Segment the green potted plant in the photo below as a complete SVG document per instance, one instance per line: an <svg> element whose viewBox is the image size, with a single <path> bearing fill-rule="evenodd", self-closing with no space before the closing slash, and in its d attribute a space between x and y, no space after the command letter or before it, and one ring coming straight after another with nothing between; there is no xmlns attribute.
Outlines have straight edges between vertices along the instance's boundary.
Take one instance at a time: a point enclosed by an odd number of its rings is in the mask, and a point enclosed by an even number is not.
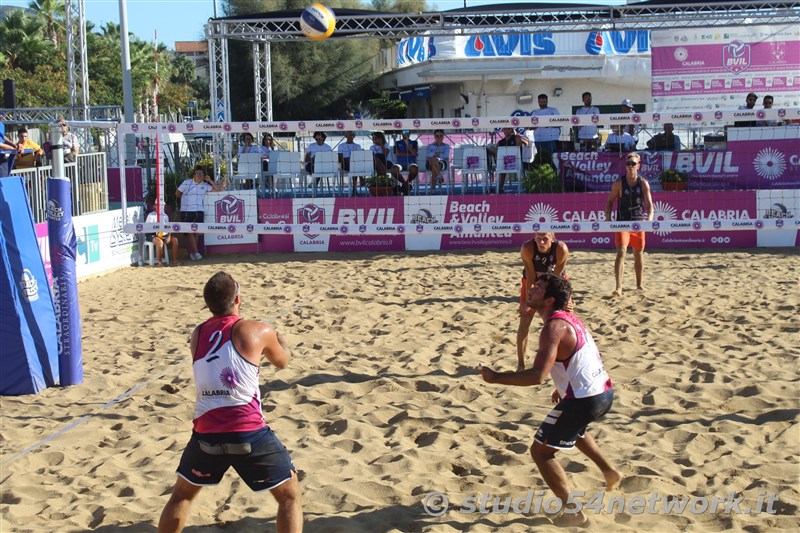
<svg viewBox="0 0 800 533"><path fill-rule="evenodd" d="M395 193L396 180L392 177L388 175L378 175L376 176L368 176L366 179L366 184L369 189L372 196L393 196Z"/></svg>
<svg viewBox="0 0 800 533"><path fill-rule="evenodd" d="M674 169L666 169L659 174L659 179L662 185L662 189L665 191L685 191L687 188L688 174Z"/></svg>
<svg viewBox="0 0 800 533"><path fill-rule="evenodd" d="M554 168L546 162L538 164L535 161L534 164L528 172L523 176L520 186L522 191L528 193L552 193L563 192L563 187Z"/></svg>

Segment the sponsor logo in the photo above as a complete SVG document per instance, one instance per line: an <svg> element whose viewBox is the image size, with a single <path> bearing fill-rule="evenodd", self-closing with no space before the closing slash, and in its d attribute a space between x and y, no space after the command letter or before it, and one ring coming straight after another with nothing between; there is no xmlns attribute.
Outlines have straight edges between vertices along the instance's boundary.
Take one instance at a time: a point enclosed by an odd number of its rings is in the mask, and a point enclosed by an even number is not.
<svg viewBox="0 0 800 533"><path fill-rule="evenodd" d="M247 122L243 122L241 125L242 130L246 132L249 131L250 127L249 123Z"/></svg>
<svg viewBox="0 0 800 533"><path fill-rule="evenodd" d="M282 122L280 123L279 124L279 129L282 131L286 131L288 128L288 124L284 123L286 122Z"/></svg>
<svg viewBox="0 0 800 533"><path fill-rule="evenodd" d="M402 122L398 120L393 123L394 128L397 129L401 129L403 128L403 124Z"/></svg>
<svg viewBox="0 0 800 533"><path fill-rule="evenodd" d="M421 127L421 121L417 119L414 119L412 122L414 128L418 128Z"/></svg>
<svg viewBox="0 0 800 533"><path fill-rule="evenodd" d="M463 231L463 226L459 224L456 224L453 228L456 233L462 233Z"/></svg>
<svg viewBox="0 0 800 533"><path fill-rule="evenodd" d="M343 225L339 227L339 233L345 235L343 234L347 234L349 230L347 225Z"/></svg>
<svg viewBox="0 0 800 533"><path fill-rule="evenodd" d="M415 224L435 224L439 221L433 216L432 212L428 209L423 208L419 210L416 214L412 215L411 218L410 223Z"/></svg>
<svg viewBox="0 0 800 533"><path fill-rule="evenodd" d="M231 132L232 130L232 125L229 123L224 123L222 129L226 132Z"/></svg>
<svg viewBox="0 0 800 533"><path fill-rule="evenodd" d="M186 123L185 126L187 131L191 133L192 132L194 131L194 125L191 123Z"/></svg>
<svg viewBox="0 0 800 533"><path fill-rule="evenodd" d="M304 131L306 128L306 126L305 122L301 121L302 122L298 122L298 129L302 131Z"/></svg>
<svg viewBox="0 0 800 533"><path fill-rule="evenodd" d="M400 234L404 234L406 231L406 229L404 225L400 225L396 226L396 231Z"/></svg>
<svg viewBox="0 0 800 533"><path fill-rule="evenodd" d="M764 222L760 220L756 220L754 225L756 229L763 229L764 225Z"/></svg>
<svg viewBox="0 0 800 533"><path fill-rule="evenodd" d="M716 111L714 114L714 118L717 120L721 120L723 117L723 113L720 111Z"/></svg>
<svg viewBox="0 0 800 533"><path fill-rule="evenodd" d="M479 224L476 224L473 226L475 234L476 233L480 233L482 228L483 227Z"/></svg>
<svg viewBox="0 0 800 533"><path fill-rule="evenodd" d="M767 219L777 219L794 218L793 213L789 212L787 208L784 204L780 203L774 203L770 208L766 209L762 218Z"/></svg>
<svg viewBox="0 0 800 533"><path fill-rule="evenodd" d="M593 224L592 222L591 229L594 231L598 231L600 228L600 224L596 222L594 222Z"/></svg>
<svg viewBox="0 0 800 533"><path fill-rule="evenodd" d="M652 120L655 122L660 122L661 118L661 117L660 113L653 113L652 116Z"/></svg>
<svg viewBox="0 0 800 533"><path fill-rule="evenodd" d="M519 224L514 224L512 227L512 231L516 233L518 233L522 231L522 226Z"/></svg>
<svg viewBox="0 0 800 533"><path fill-rule="evenodd" d="M581 225L576 223L577 224L572 224L571 229L575 232L579 232L581 229Z"/></svg>
<svg viewBox="0 0 800 533"><path fill-rule="evenodd" d="M285 225L283 228L284 233L288 234L292 233L293 229L294 228L290 225Z"/></svg>
<svg viewBox="0 0 800 533"><path fill-rule="evenodd" d="M784 222L783 219L777 219L775 222L775 224L777 228L781 228L784 226Z"/></svg>
<svg viewBox="0 0 800 533"><path fill-rule="evenodd" d="M246 229L246 230L248 233L252 233L255 229L253 224L247 224Z"/></svg>
<svg viewBox="0 0 800 533"><path fill-rule="evenodd" d="M355 123L355 128L358 129L363 129L363 123L361 120L357 120Z"/></svg>
<svg viewBox="0 0 800 533"><path fill-rule="evenodd" d="M760 177L769 181L773 181L781 177L787 168L785 155L781 152L771 147L767 147L759 151L753 161L753 165L756 172Z"/></svg>
<svg viewBox="0 0 800 533"><path fill-rule="evenodd" d="M215 212L216 222L225 223L245 223L245 202L241 199L233 195L226 195L215 202Z"/></svg>
<svg viewBox="0 0 800 533"><path fill-rule="evenodd" d="M422 233L424 230L424 226L420 224L416 225L415 229L417 233Z"/></svg>
<svg viewBox="0 0 800 533"><path fill-rule="evenodd" d="M471 119L471 123L473 127L478 127L480 124L480 119L476 117L474 117Z"/></svg>
<svg viewBox="0 0 800 533"><path fill-rule="evenodd" d="M722 51L723 67L729 71L735 74L741 73L749 68L751 64L751 46L739 40L734 40L723 47Z"/></svg>
<svg viewBox="0 0 800 533"><path fill-rule="evenodd" d="M177 129L175 124L170 123L167 128L170 133L174 133L176 130Z"/></svg>
<svg viewBox="0 0 800 533"><path fill-rule="evenodd" d="M698 230L702 229L702 223L699 221L693 221L691 225L693 230Z"/></svg>
<svg viewBox="0 0 800 533"><path fill-rule="evenodd" d="M713 228L716 229L720 229L722 225L720 221L719 220L715 220L713 223Z"/></svg>
<svg viewBox="0 0 800 533"><path fill-rule="evenodd" d="M54 221L59 222L63 218L64 214L64 210L56 200L51 199L47 203L47 218Z"/></svg>
<svg viewBox="0 0 800 533"><path fill-rule="evenodd" d="M139 130L139 126L137 123L133 123L132 125L131 123L131 131L135 133L137 133Z"/></svg>
<svg viewBox="0 0 800 533"><path fill-rule="evenodd" d="M227 231L232 234L236 232L236 226L231 224L227 226Z"/></svg>
<svg viewBox="0 0 800 533"><path fill-rule="evenodd" d="M38 287L38 283L35 277L30 270L26 268L23 270L19 285L23 295L28 302L33 302L39 300Z"/></svg>
<svg viewBox="0 0 800 533"><path fill-rule="evenodd" d="M310 234L310 228L309 224L322 224L325 220L325 209L315 204L306 204L298 209L296 213L297 222L303 225L303 234L310 239L315 239L319 234Z"/></svg>
<svg viewBox="0 0 800 533"><path fill-rule="evenodd" d="M359 233L366 233L367 229L367 226L362 224L363 225L359 225Z"/></svg>
<svg viewBox="0 0 800 533"><path fill-rule="evenodd" d="M138 222L135 226L137 232L142 232L143 230L143 224L139 223Z"/></svg>

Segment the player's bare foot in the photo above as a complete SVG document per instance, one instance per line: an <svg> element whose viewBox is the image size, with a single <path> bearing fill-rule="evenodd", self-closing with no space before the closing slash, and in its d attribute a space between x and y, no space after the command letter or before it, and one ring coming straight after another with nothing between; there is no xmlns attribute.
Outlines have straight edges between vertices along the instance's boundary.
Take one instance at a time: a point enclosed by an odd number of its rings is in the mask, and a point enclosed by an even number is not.
<svg viewBox="0 0 800 533"><path fill-rule="evenodd" d="M573 514L563 513L554 519L553 520L553 524L560 527L580 527L588 525L588 517L581 511Z"/></svg>
<svg viewBox="0 0 800 533"><path fill-rule="evenodd" d="M644 291L644 287L641 285L639 285L635 288L639 291Z"/></svg>
<svg viewBox="0 0 800 533"><path fill-rule="evenodd" d="M617 298L622 296L622 290L620 289L616 289L612 292L611 297L613 298Z"/></svg>
<svg viewBox="0 0 800 533"><path fill-rule="evenodd" d="M615 490L619 485L622 478L622 474L618 471L613 469L603 473L605 478L606 484L606 490L611 491Z"/></svg>

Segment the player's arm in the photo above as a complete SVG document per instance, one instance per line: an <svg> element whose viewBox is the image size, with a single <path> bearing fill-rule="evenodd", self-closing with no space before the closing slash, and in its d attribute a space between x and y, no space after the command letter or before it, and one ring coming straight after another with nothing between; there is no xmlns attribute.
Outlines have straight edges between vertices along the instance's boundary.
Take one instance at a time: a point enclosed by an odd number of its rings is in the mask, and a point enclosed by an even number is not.
<svg viewBox="0 0 800 533"><path fill-rule="evenodd" d="M292 353L289 348L288 341L284 335L276 331L268 325L262 323L264 328L263 332L263 336L265 343L262 353L270 363L280 369L286 368Z"/></svg>
<svg viewBox="0 0 800 533"><path fill-rule="evenodd" d="M200 328L198 325L193 331L190 337L190 351L193 357L197 347L199 335Z"/></svg>
<svg viewBox="0 0 800 533"><path fill-rule="evenodd" d="M488 368L478 368L481 374L486 382L517 386L526 386L543 384L557 358L557 350L560 336L556 322L563 321L551 321L546 324L540 334L539 346L532 368L516 372L496 372Z"/></svg>
<svg viewBox="0 0 800 533"><path fill-rule="evenodd" d="M652 221L654 217L654 206L652 198L650 186L648 180L642 180L642 184L643 198L647 212L647 221Z"/></svg>
<svg viewBox="0 0 800 533"><path fill-rule="evenodd" d="M560 277L565 270L567 262L569 255L569 251L567 246L565 242L559 241L556 253L556 263L554 267L554 274Z"/></svg>
<svg viewBox="0 0 800 533"><path fill-rule="evenodd" d="M611 222L611 214L614 204L615 200L620 196L621 184L621 179L618 179L613 183L612 188L607 200L605 208L605 220Z"/></svg>

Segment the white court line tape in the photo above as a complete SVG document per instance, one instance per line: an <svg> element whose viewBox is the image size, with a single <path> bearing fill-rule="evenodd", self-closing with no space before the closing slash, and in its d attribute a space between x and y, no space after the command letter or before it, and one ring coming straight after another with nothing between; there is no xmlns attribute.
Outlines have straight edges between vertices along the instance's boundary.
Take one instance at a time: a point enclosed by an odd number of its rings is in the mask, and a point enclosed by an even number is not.
<svg viewBox="0 0 800 533"><path fill-rule="evenodd" d="M157 381L164 378L168 373L165 373L153 380L145 381L138 384L119 396L108 402L92 413L85 415L46 438L13 455L0 463L0 467L5 467L17 459L24 456L95 416L102 411L128 397L141 388L147 385L152 381ZM297 309L304 306L313 299L323 295L335 289L337 287L331 287L326 290L314 294L303 300L299 301L292 306L265 320L266 321L276 320Z"/></svg>

